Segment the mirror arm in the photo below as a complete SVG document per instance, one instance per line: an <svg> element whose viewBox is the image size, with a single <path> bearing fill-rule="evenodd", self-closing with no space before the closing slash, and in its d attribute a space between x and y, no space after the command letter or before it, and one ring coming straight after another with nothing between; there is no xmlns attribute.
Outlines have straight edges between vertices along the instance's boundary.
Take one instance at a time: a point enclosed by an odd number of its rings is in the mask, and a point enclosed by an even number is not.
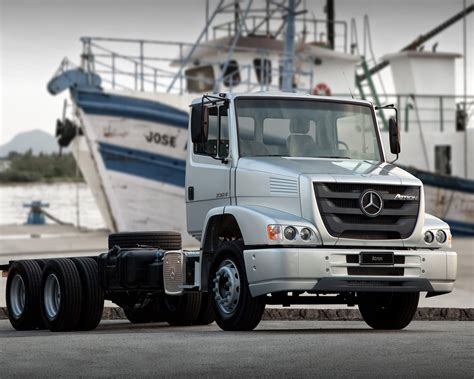
<svg viewBox="0 0 474 379"><path fill-rule="evenodd" d="M393 160L389 162L388 163L392 164L396 162L398 160L399 156L398 152L396 155L396 158Z"/></svg>

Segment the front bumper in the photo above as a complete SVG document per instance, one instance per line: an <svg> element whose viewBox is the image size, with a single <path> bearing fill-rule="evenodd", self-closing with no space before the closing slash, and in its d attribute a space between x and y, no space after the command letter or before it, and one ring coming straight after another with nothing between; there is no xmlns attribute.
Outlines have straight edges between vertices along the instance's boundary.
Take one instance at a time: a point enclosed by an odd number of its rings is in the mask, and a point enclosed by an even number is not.
<svg viewBox="0 0 474 379"><path fill-rule="evenodd" d="M367 266L352 262L356 259L351 259L363 252L370 251L374 249L349 249L301 248L262 248L244 251L244 258L251 296L257 296L275 292L308 291L331 293L367 291L365 292L411 292L426 291L433 294L452 292L457 273L457 254L451 251L425 250L395 250L377 249L376 251L394 252L395 264L391 265L373 265Z"/></svg>

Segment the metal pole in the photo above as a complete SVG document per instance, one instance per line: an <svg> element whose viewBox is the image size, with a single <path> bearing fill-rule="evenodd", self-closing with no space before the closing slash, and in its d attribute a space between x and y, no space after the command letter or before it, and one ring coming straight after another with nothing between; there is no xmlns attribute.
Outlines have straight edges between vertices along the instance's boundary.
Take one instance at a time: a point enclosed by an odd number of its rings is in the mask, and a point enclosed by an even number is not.
<svg viewBox="0 0 474 379"><path fill-rule="evenodd" d="M269 37L270 35L270 0L266 0L266 36Z"/></svg>
<svg viewBox="0 0 474 379"><path fill-rule="evenodd" d="M179 45L180 63L181 64L182 64L183 56L183 45L181 42ZM180 95L184 94L183 93L183 75L181 74L179 79L180 91Z"/></svg>
<svg viewBox="0 0 474 379"><path fill-rule="evenodd" d="M295 48L294 44L295 34L295 24L294 20L295 14L295 0L288 0L288 10L286 23L287 25L286 30L285 43L284 65L283 70L282 91L289 92L293 92L293 72L294 54Z"/></svg>
<svg viewBox="0 0 474 379"><path fill-rule="evenodd" d="M335 17L334 6L334 0L327 0L326 6L327 24L327 37L329 48L334 50L335 48L335 34L334 21Z"/></svg>
<svg viewBox="0 0 474 379"><path fill-rule="evenodd" d="M144 42L142 41L140 41L140 90L143 91L144 91Z"/></svg>
<svg viewBox="0 0 474 379"><path fill-rule="evenodd" d="M206 0L205 12L206 18L206 25L210 24L209 23L209 0ZM205 41L208 42L208 28L206 28L205 35Z"/></svg>
<svg viewBox="0 0 474 379"><path fill-rule="evenodd" d="M112 53L112 88L115 89L115 53Z"/></svg>
<svg viewBox="0 0 474 379"><path fill-rule="evenodd" d="M463 85L464 97L464 110L466 117L466 123L467 121L467 19L466 21L467 15L463 16L463 77L464 81ZM467 128L466 124L464 131L465 135L464 136L464 175L467 180L468 177L468 147ZM464 13L466 14L466 0L464 0L463 5Z"/></svg>

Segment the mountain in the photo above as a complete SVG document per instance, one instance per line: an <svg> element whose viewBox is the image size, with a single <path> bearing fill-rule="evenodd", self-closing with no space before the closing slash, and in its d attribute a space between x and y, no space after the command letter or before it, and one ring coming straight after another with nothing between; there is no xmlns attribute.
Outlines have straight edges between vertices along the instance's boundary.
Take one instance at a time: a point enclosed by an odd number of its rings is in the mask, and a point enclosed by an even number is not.
<svg viewBox="0 0 474 379"><path fill-rule="evenodd" d="M34 156L41 152L49 154L60 151L55 138L53 135L37 129L30 131L19 133L10 141L4 145L0 145L0 157L6 157L10 152L14 151L22 154L30 149L32 149Z"/></svg>

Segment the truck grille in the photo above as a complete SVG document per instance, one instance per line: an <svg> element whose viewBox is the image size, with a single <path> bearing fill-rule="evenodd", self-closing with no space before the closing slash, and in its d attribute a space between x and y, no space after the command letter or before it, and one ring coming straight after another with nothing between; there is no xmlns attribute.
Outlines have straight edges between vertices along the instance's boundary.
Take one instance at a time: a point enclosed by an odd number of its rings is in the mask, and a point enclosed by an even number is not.
<svg viewBox="0 0 474 379"><path fill-rule="evenodd" d="M330 235L340 238L365 239L378 240L408 238L412 233L415 227L418 215L420 203L420 187L414 186L380 185L376 185L345 183L314 183L314 189L317 202L323 222ZM379 214L373 217L367 216L362 210L360 203L361 196L368 190L374 190L383 200L383 207ZM401 199L405 196L414 196L413 200Z"/></svg>

